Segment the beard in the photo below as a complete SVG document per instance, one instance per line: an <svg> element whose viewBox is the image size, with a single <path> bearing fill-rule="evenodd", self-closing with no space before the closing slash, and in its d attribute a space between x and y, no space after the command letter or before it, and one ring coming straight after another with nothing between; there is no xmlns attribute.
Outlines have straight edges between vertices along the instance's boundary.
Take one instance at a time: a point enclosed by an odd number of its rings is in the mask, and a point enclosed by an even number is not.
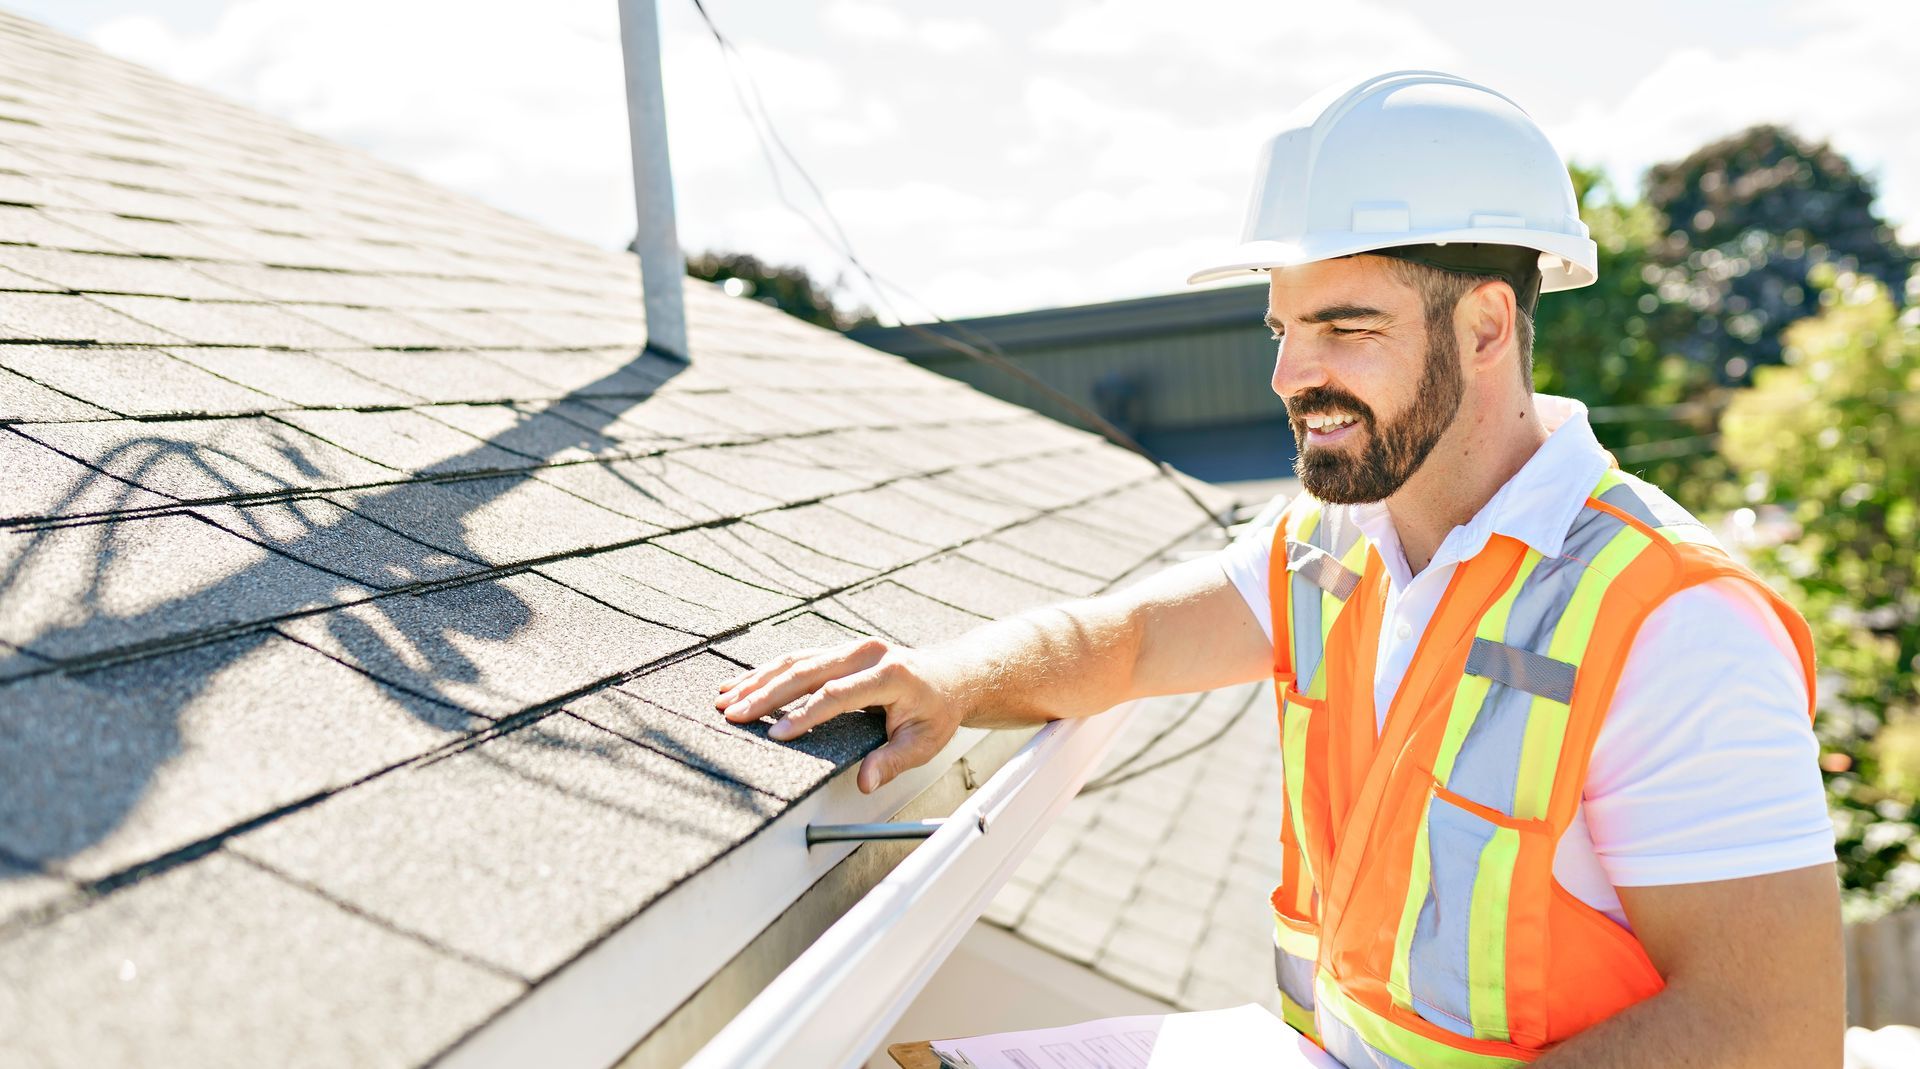
<svg viewBox="0 0 1920 1069"><path fill-rule="evenodd" d="M1395 493L1419 469L1458 414L1464 388L1456 338L1450 328L1429 329L1423 375L1410 408L1391 422L1380 424L1370 407L1349 393L1333 387L1317 387L1302 391L1285 402L1297 446L1295 469L1305 489L1317 499L1330 504L1357 504L1381 501ZM1309 448L1304 415L1335 411L1355 414L1365 437L1365 447L1356 452L1340 448Z"/></svg>

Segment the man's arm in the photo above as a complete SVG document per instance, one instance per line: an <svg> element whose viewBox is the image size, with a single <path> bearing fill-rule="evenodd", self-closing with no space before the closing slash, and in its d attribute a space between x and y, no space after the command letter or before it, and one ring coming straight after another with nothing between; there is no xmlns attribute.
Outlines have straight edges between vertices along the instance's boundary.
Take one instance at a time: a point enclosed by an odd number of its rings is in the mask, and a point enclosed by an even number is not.
<svg viewBox="0 0 1920 1069"><path fill-rule="evenodd" d="M918 650L874 639L790 654L730 682L715 701L730 722L751 722L809 694L809 700L770 729L773 739L790 739L842 713L876 706L884 708L889 741L864 759L856 782L868 794L904 771L924 763L945 746L959 726L1013 727L1094 714L1135 697L1203 690L1262 678L1271 671L1271 648L1256 618L1213 558L1204 558L1177 565L1122 591L1034 610L981 626L949 642Z"/></svg>
<svg viewBox="0 0 1920 1069"><path fill-rule="evenodd" d="M1555 1046L1533 1064L1538 1069L1723 1069L1823 1069L1841 1066L1845 1015L1845 980L1837 881L1832 863L1772 874L1697 884L1618 888L1622 906L1667 987L1662 992Z"/></svg>

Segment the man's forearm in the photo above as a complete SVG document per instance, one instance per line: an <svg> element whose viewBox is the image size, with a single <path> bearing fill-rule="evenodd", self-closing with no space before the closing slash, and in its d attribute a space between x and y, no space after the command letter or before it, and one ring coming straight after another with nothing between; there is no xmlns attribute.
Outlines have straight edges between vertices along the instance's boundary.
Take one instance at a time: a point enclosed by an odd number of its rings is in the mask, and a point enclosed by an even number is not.
<svg viewBox="0 0 1920 1069"><path fill-rule="evenodd" d="M1717 997L1719 992L1701 994L1671 987L1564 1041L1533 1062L1534 1069L1643 1069L1652 1065L1668 1069L1816 1069L1840 1065L1839 1045L1832 1040L1840 1031L1809 1015L1806 1007L1760 1006L1753 1000Z"/></svg>
<svg viewBox="0 0 1920 1069"><path fill-rule="evenodd" d="M948 642L918 650L872 638L821 649L795 651L740 676L721 689L714 701L729 722L744 724L803 700L767 730L776 742L794 738L843 713L878 706L886 712L889 742L863 759L858 786L867 793L936 754L959 726L1017 727L1094 714L1134 697L1205 690L1259 678L1270 670L1271 647L1253 614L1214 561L1205 557L1178 565L1118 592L1044 608L984 625Z"/></svg>
<svg viewBox="0 0 1920 1069"><path fill-rule="evenodd" d="M1091 715L1133 697L1131 682L1140 644L1139 625L1127 605L1113 598L1091 598L1042 608L980 626L951 641L929 649L927 653L978 666L983 670L967 673L956 699L964 710L962 724L975 727L1008 728Z"/></svg>
<svg viewBox="0 0 1920 1069"><path fill-rule="evenodd" d="M966 667L947 683L964 708L964 724L986 727L1011 727L1094 714L1136 697L1207 690L1261 678L1271 671L1271 645L1247 605L1212 559L1202 558L1177 565L1117 592L1038 609L984 626L926 652Z"/></svg>

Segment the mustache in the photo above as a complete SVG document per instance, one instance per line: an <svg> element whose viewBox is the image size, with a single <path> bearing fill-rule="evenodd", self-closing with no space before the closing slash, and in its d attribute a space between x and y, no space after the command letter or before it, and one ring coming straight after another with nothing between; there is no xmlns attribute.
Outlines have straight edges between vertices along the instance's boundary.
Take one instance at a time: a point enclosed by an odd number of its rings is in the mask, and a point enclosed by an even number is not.
<svg viewBox="0 0 1920 1069"><path fill-rule="evenodd" d="M1339 411L1353 413L1364 424L1371 425L1374 421L1374 415L1369 406L1349 393L1334 387L1314 387L1299 392L1282 401L1291 422L1298 424L1307 416L1327 412Z"/></svg>

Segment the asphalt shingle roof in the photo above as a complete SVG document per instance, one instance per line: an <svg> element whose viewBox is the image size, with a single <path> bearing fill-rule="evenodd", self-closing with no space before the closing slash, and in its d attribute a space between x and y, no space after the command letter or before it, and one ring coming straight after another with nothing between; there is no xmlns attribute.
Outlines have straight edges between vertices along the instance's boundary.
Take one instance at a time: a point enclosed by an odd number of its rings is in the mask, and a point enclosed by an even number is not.
<svg viewBox="0 0 1920 1069"><path fill-rule="evenodd" d="M1035 944L1181 1009L1212 1009L1260 1000L1277 1013L1271 945L1272 919L1266 902L1279 873L1279 751L1272 685L1263 683L1149 700L1134 714L1089 785L1111 776L1111 787L1087 790L1070 803L990 904L983 918Z"/></svg>
<svg viewBox="0 0 1920 1069"><path fill-rule="evenodd" d="M690 365L646 353L635 260L578 243L13 17L0 14L0 1048L30 1064L415 1064L429 1060L883 741L876 716L853 714L790 744L718 718L704 700L719 679L790 649L870 633L933 642L988 616L1109 586L1206 521L1143 460L750 301L689 285Z"/></svg>

